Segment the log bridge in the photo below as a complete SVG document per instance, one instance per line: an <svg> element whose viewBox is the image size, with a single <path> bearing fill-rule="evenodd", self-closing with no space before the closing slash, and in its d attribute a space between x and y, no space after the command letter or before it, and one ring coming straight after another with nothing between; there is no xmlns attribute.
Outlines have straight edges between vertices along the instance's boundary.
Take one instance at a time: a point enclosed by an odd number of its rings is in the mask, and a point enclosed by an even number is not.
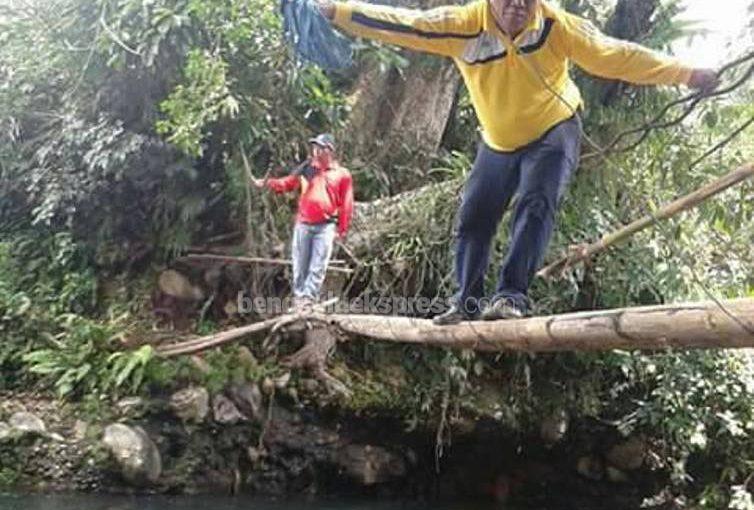
<svg viewBox="0 0 754 510"><path fill-rule="evenodd" d="M362 338L374 340L493 352L512 351L535 352L633 350L736 348L754 348L754 297L730 300L674 304L571 313L514 320L482 322L477 321L448 326L434 326L430 320L395 316L348 314L328 314L321 310L304 313L284 315L216 334L159 347L158 353L165 357L196 353L256 334L270 335L290 327L306 327L310 330L326 330L348 340ZM327 340L328 349L334 346L334 340ZM322 341L323 335L314 335Z"/></svg>

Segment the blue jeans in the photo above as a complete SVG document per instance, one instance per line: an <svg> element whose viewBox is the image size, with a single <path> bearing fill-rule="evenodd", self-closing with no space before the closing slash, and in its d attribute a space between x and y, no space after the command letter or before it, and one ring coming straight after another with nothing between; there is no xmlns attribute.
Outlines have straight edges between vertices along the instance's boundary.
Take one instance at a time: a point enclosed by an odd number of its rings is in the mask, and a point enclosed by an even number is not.
<svg viewBox="0 0 754 510"><path fill-rule="evenodd" d="M327 267L332 251L336 228L335 223L308 224L297 222L294 228L292 244L293 279L293 296L299 298L303 297L318 300L320 295L321 288L324 281Z"/></svg>
<svg viewBox="0 0 754 510"><path fill-rule="evenodd" d="M527 292L532 278L542 261L553 231L555 213L572 174L578 164L581 131L579 117L573 117L558 124L533 143L512 152L497 152L480 142L473 168L466 182L457 219L455 270L459 291L455 298L457 305L471 318L479 313L479 300L484 297L484 278L489 259L490 247L503 214L514 194L518 195L512 219L508 249L500 271L497 287L493 299L507 298L526 311L530 308Z"/></svg>

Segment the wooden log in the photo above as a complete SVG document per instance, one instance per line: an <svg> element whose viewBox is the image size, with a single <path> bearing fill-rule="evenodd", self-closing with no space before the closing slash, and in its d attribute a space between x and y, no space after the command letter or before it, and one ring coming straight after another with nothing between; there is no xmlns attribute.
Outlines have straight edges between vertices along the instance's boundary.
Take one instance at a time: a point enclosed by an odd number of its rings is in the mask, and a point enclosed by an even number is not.
<svg viewBox="0 0 754 510"><path fill-rule="evenodd" d="M157 352L164 357L170 357L183 354L191 354L229 343L229 342L255 333L268 331L279 322L279 318L273 318L225 331L220 333L197 338L173 344L158 347Z"/></svg>
<svg viewBox="0 0 754 510"><path fill-rule="evenodd" d="M419 320L410 318L349 315L331 316L330 322L345 332L378 340L490 351L554 352L559 351L605 351L615 349L640 350L660 350L668 348L754 348L754 298L736 300L653 306L573 313L516 320L481 322L467 322L452 326L435 326L428 320Z"/></svg>
<svg viewBox="0 0 754 510"><path fill-rule="evenodd" d="M449 326L434 326L430 320L391 316L334 314L330 315L319 312L302 315L287 315L210 336L159 348L160 355L167 356L192 353L218 346L247 335L298 321L316 321L336 327L350 336L360 336L375 340L487 351L522 351L531 352L633 350L661 350L669 348L689 349L694 348L754 348L754 297L734 300L653 306L573 313L516 320L483 322L478 321Z"/></svg>
<svg viewBox="0 0 754 510"><path fill-rule="evenodd" d="M753 176L754 172L754 164L747 164L670 203L660 208L656 213L647 215L619 229L604 236L597 242L582 246L538 271L537 276L546 278L594 255L652 225L658 221L666 219L698 205L707 199Z"/></svg>

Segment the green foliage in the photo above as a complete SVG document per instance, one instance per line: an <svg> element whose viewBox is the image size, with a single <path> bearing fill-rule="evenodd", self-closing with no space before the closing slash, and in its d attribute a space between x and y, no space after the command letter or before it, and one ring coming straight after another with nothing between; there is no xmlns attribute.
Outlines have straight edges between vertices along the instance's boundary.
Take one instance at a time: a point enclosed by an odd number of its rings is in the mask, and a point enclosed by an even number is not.
<svg viewBox="0 0 754 510"><path fill-rule="evenodd" d="M45 334L45 339L49 347L35 349L25 354L21 358L28 372L40 376L42 383L49 383L60 397L106 394L116 394L120 392L133 393L138 392L144 380L153 356L153 348L147 345L132 351L114 351L119 333L118 324L102 323L71 314L58 318L63 322L59 325L60 331L55 335Z"/></svg>
<svg viewBox="0 0 754 510"><path fill-rule="evenodd" d="M186 85L178 85L167 99L161 103L160 108L167 118L156 123L156 129L159 134L170 134L166 139L190 155L197 157L202 155L201 141L203 137L203 127L223 117L233 118L238 112L238 101L231 95L227 81L227 64L219 59L195 49L189 52L184 70Z"/></svg>
<svg viewBox="0 0 754 510"><path fill-rule="evenodd" d="M38 381L55 389L59 397L89 393L116 393L121 391L136 392L141 386L153 355L152 347L147 346L131 351L117 352L117 343L123 334L125 317L89 318L85 314L96 315L95 279L85 252L65 232L45 237L43 231L37 231L38 236L17 235L11 243L0 243L0 331L5 335L0 360L3 375L1 385L21 385L34 375Z"/></svg>

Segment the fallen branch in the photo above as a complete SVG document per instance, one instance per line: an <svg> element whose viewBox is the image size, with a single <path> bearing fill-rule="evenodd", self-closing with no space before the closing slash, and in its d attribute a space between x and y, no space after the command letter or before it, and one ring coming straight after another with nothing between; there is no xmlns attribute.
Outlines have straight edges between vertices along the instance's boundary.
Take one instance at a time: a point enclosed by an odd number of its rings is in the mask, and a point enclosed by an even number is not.
<svg viewBox="0 0 754 510"><path fill-rule="evenodd" d="M576 263L589 258L613 245L618 243L661 220L669 218L683 211L693 208L709 198L753 176L754 172L754 163L743 166L664 206L655 213L647 215L617 230L606 235L596 242L590 244L578 246L567 255L544 267L536 275L540 277L547 278L558 272L562 274L564 270Z"/></svg>
<svg viewBox="0 0 754 510"><path fill-rule="evenodd" d="M189 254L182 257L178 260L185 260L189 261L196 260L214 260L232 263L253 264L292 265L291 260L257 257L232 256L204 253L199 254ZM327 270L330 271L351 274L355 271L351 269L342 267L332 267L345 264L344 260L330 260Z"/></svg>
<svg viewBox="0 0 754 510"><path fill-rule="evenodd" d="M736 300L642 307L573 313L516 320L484 322L466 322L451 326L434 326L430 320L391 316L326 314L318 311L300 314L290 314L195 340L158 348L158 353L165 357L194 353L224 344L258 332L267 331L279 323L309 322L336 328L350 337L359 336L376 340L486 351L515 351L538 352L573 351L603 351L618 349L660 350L670 348L754 348L754 298Z"/></svg>

